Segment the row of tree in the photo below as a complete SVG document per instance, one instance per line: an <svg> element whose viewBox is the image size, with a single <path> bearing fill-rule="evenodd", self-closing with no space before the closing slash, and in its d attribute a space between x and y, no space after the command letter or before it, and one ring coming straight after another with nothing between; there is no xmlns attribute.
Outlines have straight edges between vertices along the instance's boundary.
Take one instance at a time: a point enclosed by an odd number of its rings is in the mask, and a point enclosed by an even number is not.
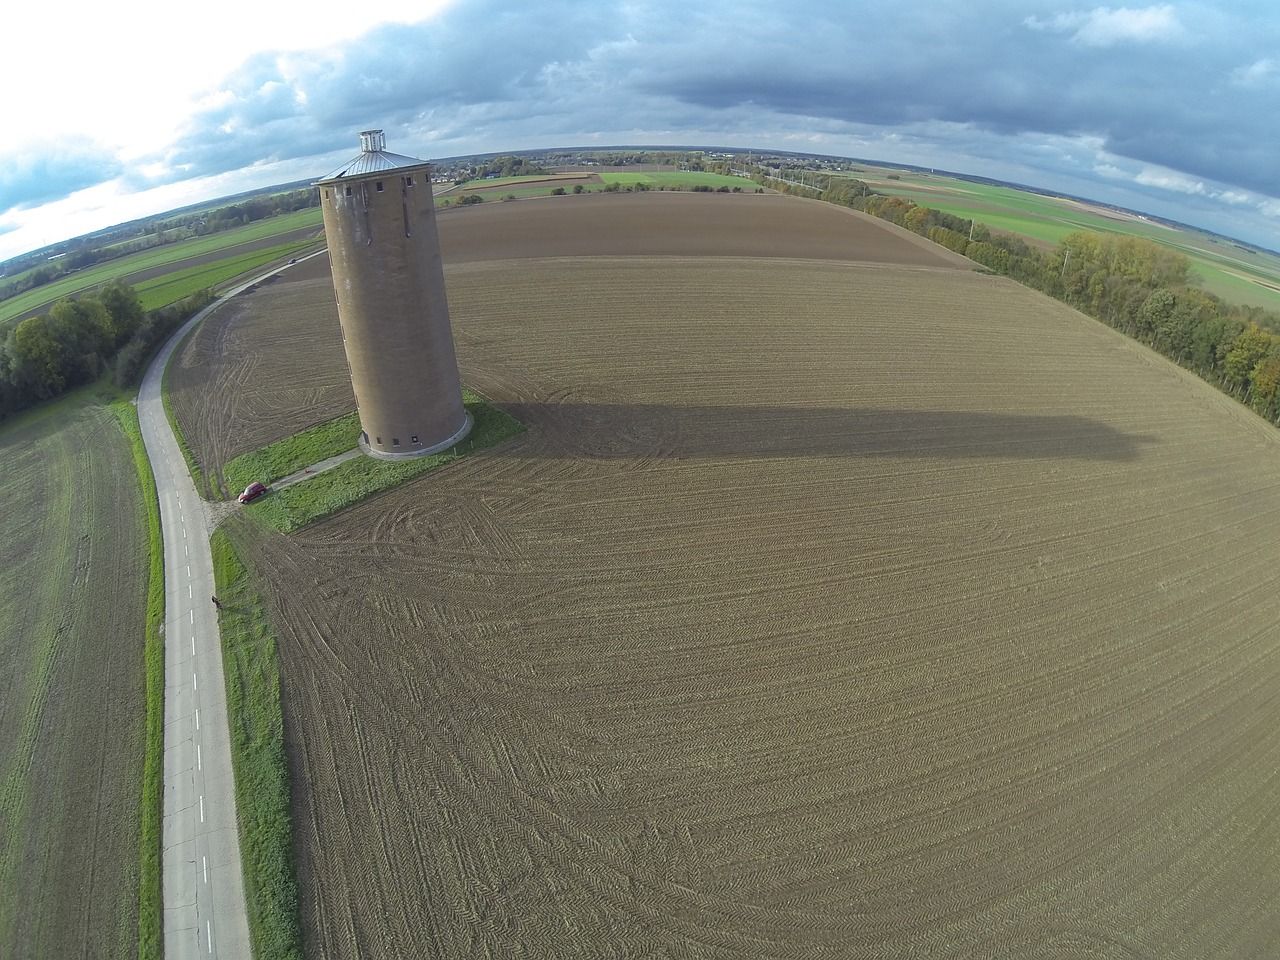
<svg viewBox="0 0 1280 960"><path fill-rule="evenodd" d="M1260 308L1229 304L1195 285L1187 256L1154 242L1135 237L1081 231L1068 235L1053 251L1034 248L1018 237L994 233L982 224L916 204L904 198L877 194L855 178L819 178L823 199L860 210L905 227L992 270L1063 301L1146 344L1245 403L1274 424L1280 422L1280 316ZM813 193L782 186L783 192Z"/></svg>
<svg viewBox="0 0 1280 960"><path fill-rule="evenodd" d="M217 232L282 214L319 206L319 191L313 186L279 193L254 197L199 213L189 213L166 220L160 226L164 231L185 230L187 236L199 236Z"/></svg>
<svg viewBox="0 0 1280 960"><path fill-rule="evenodd" d="M134 383L157 346L190 315L213 300L211 291L203 291L167 307L148 312L144 311L133 288L116 280L90 296L60 300L45 314L28 318L14 326L0 346L0 419L40 402L50 400L75 387L94 381L109 371L117 384L122 386Z"/></svg>

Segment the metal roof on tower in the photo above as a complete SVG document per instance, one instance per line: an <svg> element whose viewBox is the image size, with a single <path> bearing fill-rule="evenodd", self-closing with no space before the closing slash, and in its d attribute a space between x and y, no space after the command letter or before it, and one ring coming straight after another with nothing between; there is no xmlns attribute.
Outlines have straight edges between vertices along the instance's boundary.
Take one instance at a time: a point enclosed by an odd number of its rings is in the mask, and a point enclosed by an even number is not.
<svg viewBox="0 0 1280 960"><path fill-rule="evenodd" d="M360 133L361 153L336 170L315 182L322 183L413 167L424 167L430 165L428 161L385 151L385 137L382 130L369 130Z"/></svg>

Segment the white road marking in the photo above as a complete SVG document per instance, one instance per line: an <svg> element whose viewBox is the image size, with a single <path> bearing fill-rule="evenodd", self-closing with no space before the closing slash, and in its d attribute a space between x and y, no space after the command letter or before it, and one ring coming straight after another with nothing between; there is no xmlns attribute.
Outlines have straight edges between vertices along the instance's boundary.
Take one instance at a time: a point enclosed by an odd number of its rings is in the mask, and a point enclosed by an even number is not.
<svg viewBox="0 0 1280 960"><path fill-rule="evenodd" d="M195 729L198 731L200 727L199 720L199 711L197 707L195 710Z"/></svg>
<svg viewBox="0 0 1280 960"><path fill-rule="evenodd" d="M193 609L189 612L190 617L190 621L193 625L194 623L194 611Z"/></svg>
<svg viewBox="0 0 1280 960"><path fill-rule="evenodd" d="M197 752L197 769L202 771L202 761L201 744L196 744Z"/></svg>
<svg viewBox="0 0 1280 960"><path fill-rule="evenodd" d="M189 583L188 587L189 597L189 598L193 598L192 588L193 590L192 584Z"/></svg>
<svg viewBox="0 0 1280 960"><path fill-rule="evenodd" d="M185 541L187 535L186 532L185 527L184 525L182 529L182 534Z"/></svg>
<svg viewBox="0 0 1280 960"><path fill-rule="evenodd" d="M193 691L198 691L198 687L197 676L193 671Z"/></svg>
<svg viewBox="0 0 1280 960"><path fill-rule="evenodd" d="M193 635L191 639L192 647L192 653L193 659L196 655L196 643L195 638Z"/></svg>
<svg viewBox="0 0 1280 960"><path fill-rule="evenodd" d="M211 923L208 919L206 921L207 944L209 954L212 954Z"/></svg>
<svg viewBox="0 0 1280 960"><path fill-rule="evenodd" d="M208 881L207 860L207 856L202 856L203 873L204 881L207 885Z"/></svg>
<svg viewBox="0 0 1280 960"><path fill-rule="evenodd" d="M199 799L200 817L201 824L205 822L204 803L203 795L201 795Z"/></svg>
<svg viewBox="0 0 1280 960"><path fill-rule="evenodd" d="M191 575L191 569L189 563L186 567L186 575L187 575L189 579Z"/></svg>

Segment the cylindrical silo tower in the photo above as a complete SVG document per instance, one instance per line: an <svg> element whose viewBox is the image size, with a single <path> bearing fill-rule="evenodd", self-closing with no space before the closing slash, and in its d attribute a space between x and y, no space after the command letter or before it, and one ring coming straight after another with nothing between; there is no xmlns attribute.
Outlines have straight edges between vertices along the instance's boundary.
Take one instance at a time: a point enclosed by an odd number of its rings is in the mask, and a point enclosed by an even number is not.
<svg viewBox="0 0 1280 960"><path fill-rule="evenodd" d="M387 152L382 130L361 132L361 153L335 172L318 181L340 323L362 428L361 445L372 456L391 459L423 455L448 448L465 436L472 425L463 403L446 297L428 162Z"/></svg>

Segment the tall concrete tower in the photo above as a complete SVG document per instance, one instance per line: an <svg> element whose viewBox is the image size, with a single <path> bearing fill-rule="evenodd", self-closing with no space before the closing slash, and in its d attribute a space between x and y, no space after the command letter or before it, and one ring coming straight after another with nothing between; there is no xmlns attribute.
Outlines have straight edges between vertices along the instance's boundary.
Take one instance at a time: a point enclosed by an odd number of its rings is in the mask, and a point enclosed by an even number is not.
<svg viewBox="0 0 1280 960"><path fill-rule="evenodd" d="M409 458L446 449L465 437L472 424L463 404L447 304L428 162L387 152L383 130L361 132L361 153L344 166L318 181L340 323L362 428L361 445L368 454L385 459Z"/></svg>

